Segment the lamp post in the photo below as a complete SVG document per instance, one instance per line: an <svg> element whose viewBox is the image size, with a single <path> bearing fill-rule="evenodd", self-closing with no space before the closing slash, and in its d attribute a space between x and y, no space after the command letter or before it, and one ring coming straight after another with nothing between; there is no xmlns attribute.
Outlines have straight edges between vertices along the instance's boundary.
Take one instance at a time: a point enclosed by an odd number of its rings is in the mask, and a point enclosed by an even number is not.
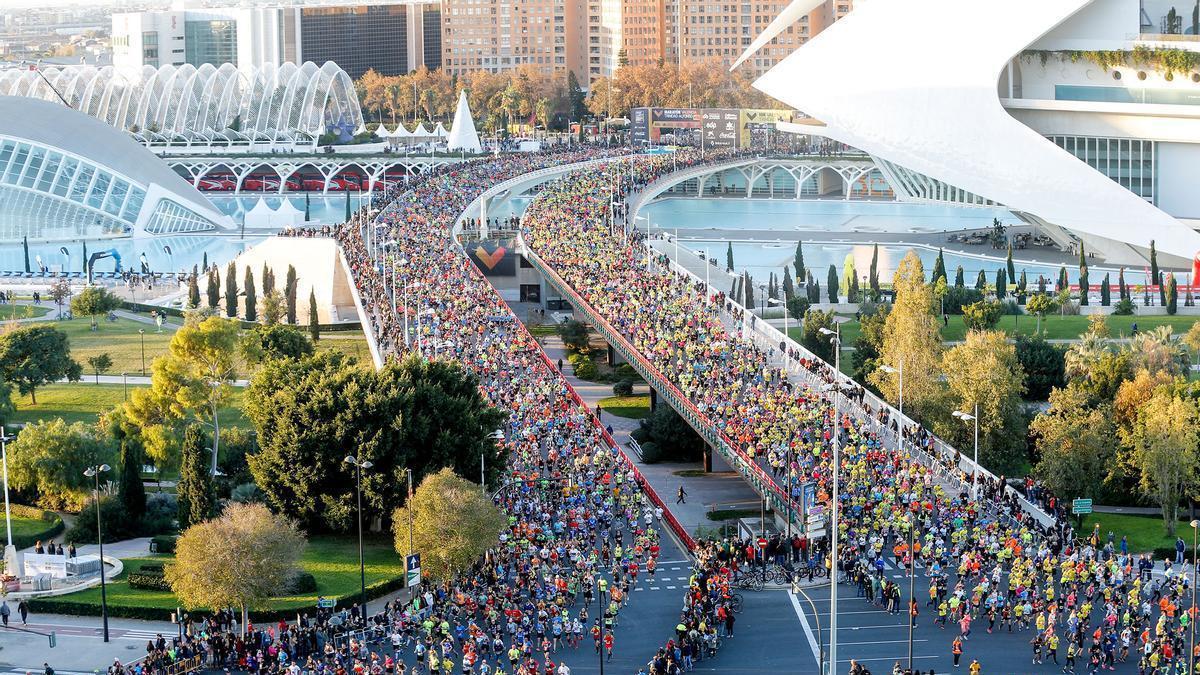
<svg viewBox="0 0 1200 675"><path fill-rule="evenodd" d="M343 461L354 466L356 483L357 503L358 554L360 567L360 598L363 622L365 626L367 619L367 602L365 590L365 569L363 547L362 498L362 487L361 482L362 470L371 468L373 464L367 460L360 459L356 456L348 455Z"/></svg>
<svg viewBox="0 0 1200 675"><path fill-rule="evenodd" d="M4 427L0 426L0 458L3 464L3 476L4 498L6 531L7 535L7 547L13 547L9 493L7 462L7 452L6 448L7 442L13 438L8 436Z"/></svg>
<svg viewBox="0 0 1200 675"><path fill-rule="evenodd" d="M101 507L99 493L99 475L110 470L110 466L106 464L90 466L84 471L84 475L94 479L94 492L96 504L97 532L99 549L101 600L102 604L103 642L109 642L109 629L106 596L106 585L104 563L103 545L101 525Z"/></svg>
<svg viewBox="0 0 1200 675"><path fill-rule="evenodd" d="M146 375L145 360L145 351L144 340L145 330L140 328L139 327L138 332L140 337L141 349L141 372L143 377L147 376Z"/></svg>
<svg viewBox="0 0 1200 675"><path fill-rule="evenodd" d="M1191 601L1189 621L1189 648L1188 671L1190 675L1195 674L1195 655L1196 651L1195 642L1196 632L1195 623L1197 616L1196 604L1197 598L1197 591L1196 586L1198 581L1197 574L1200 569L1200 559L1196 558L1200 550L1198 546L1198 535L1200 535L1200 520L1193 520L1189 522L1193 530L1193 553L1192 568Z"/></svg>
<svg viewBox="0 0 1200 675"><path fill-rule="evenodd" d="M835 330L821 328L818 332L828 336L835 349L835 365L834 382L832 386L834 395L833 408L834 415L832 467L830 552L830 583L831 587L830 610L830 649L829 653L830 675L836 671L837 655L838 606L838 554L839 522L838 518L839 504L840 458L840 400L841 396L840 381L840 354L841 350L840 331L840 324L835 324Z"/></svg>
<svg viewBox="0 0 1200 675"><path fill-rule="evenodd" d="M888 373L897 375L898 381L898 402L899 406L898 443L901 450L903 450L905 441L904 434L905 426L903 410L903 359L900 359L897 369L887 364L880 366L880 370Z"/></svg>
<svg viewBox="0 0 1200 675"><path fill-rule="evenodd" d="M977 487L979 467L978 460L978 452L979 446L978 435L979 431L978 426L978 403L974 404L974 414L970 414L963 411L953 411L952 416L965 422L974 422L974 464L972 472L972 487L971 492L972 500L978 500Z"/></svg>
<svg viewBox="0 0 1200 675"><path fill-rule="evenodd" d="M910 506L909 521L909 575L909 596L910 600L908 610L908 670L913 671L913 663L914 639L913 639L915 619L913 612L915 605L914 587L915 583L915 531L917 524L916 517Z"/></svg>

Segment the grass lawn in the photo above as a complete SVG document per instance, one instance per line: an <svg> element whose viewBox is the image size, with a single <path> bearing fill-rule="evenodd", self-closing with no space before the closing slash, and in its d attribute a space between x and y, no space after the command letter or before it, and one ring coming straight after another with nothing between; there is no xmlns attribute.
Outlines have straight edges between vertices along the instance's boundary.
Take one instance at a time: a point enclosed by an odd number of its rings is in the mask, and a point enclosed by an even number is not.
<svg viewBox="0 0 1200 675"><path fill-rule="evenodd" d="M349 356L355 357L360 364L368 364L372 363L370 351L365 334L360 330L355 331L323 332L315 346L317 351L339 350Z"/></svg>
<svg viewBox="0 0 1200 675"><path fill-rule="evenodd" d="M350 605L359 592L359 571L356 540L351 537L318 536L310 539L301 562L302 568L313 575L317 583L317 592L301 595L279 597L272 601L272 610L288 610L315 607L317 597L348 598L342 605ZM171 592L129 588L126 579L128 574L146 564L161 564L172 560L174 556L149 554L145 557L124 559L124 573L107 584L107 603L115 607L147 607L173 611L180 604ZM403 563L388 539L367 539L364 544L365 573L367 586L401 577L405 571ZM95 588L53 598L60 602L98 605L100 601L100 589Z"/></svg>
<svg viewBox="0 0 1200 675"><path fill-rule="evenodd" d="M1079 531L1081 536L1089 536L1095 524L1099 522L1102 542L1110 530L1114 535L1114 540L1119 551L1120 538L1125 535L1128 539L1129 550L1135 552L1149 552L1157 548L1174 548L1176 538L1166 536L1163 519L1157 515L1142 515L1103 513L1093 513L1084 517L1083 526ZM1175 531L1189 542L1191 529L1186 518L1187 514L1183 513Z"/></svg>
<svg viewBox="0 0 1200 675"><path fill-rule="evenodd" d="M162 333L157 333L155 326L121 318L111 323L101 318L98 323L98 331L90 331L90 318L79 318L70 320L48 322L68 335L72 357L88 372L87 358L107 352L114 364L106 374L113 375L125 374L142 375L142 336L137 332L144 329L145 359L146 375L150 374L151 364L155 357L165 354L175 327L164 325Z"/></svg>
<svg viewBox="0 0 1200 675"><path fill-rule="evenodd" d="M44 305L34 305L4 304L0 306L0 321L9 321L28 318L40 318L50 313L52 306Z"/></svg>
<svg viewBox="0 0 1200 675"><path fill-rule="evenodd" d="M45 531L54 524L40 518L26 517L13 515L11 519L12 534L14 538L31 537Z"/></svg>
<svg viewBox="0 0 1200 675"><path fill-rule="evenodd" d="M648 417L650 413L650 395L639 395L624 397L615 396L602 399L597 404L608 413L621 417L633 419L642 419Z"/></svg>
<svg viewBox="0 0 1200 675"><path fill-rule="evenodd" d="M124 387L120 384L96 384L85 376L83 381L75 383L59 383L46 386L37 390L38 405L32 405L28 396L14 396L17 410L9 421L13 423L24 423L61 418L70 423L78 421L94 423L100 414L122 403L124 399ZM241 408L244 389L234 388L228 406L219 411L218 418L222 426L251 427L250 422L243 416ZM131 392L140 386L129 385Z"/></svg>

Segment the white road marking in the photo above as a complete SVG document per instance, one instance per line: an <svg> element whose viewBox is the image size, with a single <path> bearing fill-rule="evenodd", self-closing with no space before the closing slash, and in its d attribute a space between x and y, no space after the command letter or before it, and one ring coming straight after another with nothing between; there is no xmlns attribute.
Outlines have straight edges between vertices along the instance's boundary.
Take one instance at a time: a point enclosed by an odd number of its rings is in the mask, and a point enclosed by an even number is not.
<svg viewBox="0 0 1200 675"><path fill-rule="evenodd" d="M895 644L899 643L903 644L907 644L908 640L894 640L872 641L857 641L851 642L839 640L838 645L863 645L886 644ZM927 639L914 639L913 642L927 642Z"/></svg>
<svg viewBox="0 0 1200 675"><path fill-rule="evenodd" d="M795 594L789 591L788 596L805 634L808 642L815 662L818 664L819 668L823 668L816 639L810 627L804 612Z"/></svg>

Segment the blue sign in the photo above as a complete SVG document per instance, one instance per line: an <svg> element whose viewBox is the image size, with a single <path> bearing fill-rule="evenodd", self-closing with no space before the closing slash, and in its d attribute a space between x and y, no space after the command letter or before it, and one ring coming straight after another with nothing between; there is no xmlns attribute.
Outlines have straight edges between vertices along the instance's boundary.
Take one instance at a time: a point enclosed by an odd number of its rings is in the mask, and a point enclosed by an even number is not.
<svg viewBox="0 0 1200 675"><path fill-rule="evenodd" d="M823 513L824 507L817 502L817 485L814 481L802 485L802 499L803 513L809 517Z"/></svg>
<svg viewBox="0 0 1200 675"><path fill-rule="evenodd" d="M406 586L411 587L419 585L421 580L420 554L412 554L405 557L406 567Z"/></svg>

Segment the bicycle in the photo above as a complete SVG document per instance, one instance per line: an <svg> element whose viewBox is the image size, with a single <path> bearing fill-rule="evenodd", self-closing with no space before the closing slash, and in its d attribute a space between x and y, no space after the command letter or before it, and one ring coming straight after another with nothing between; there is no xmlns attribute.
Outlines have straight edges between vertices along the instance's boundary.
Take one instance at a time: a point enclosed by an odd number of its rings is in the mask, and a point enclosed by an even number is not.
<svg viewBox="0 0 1200 675"><path fill-rule="evenodd" d="M761 572L753 570L744 573L734 586L743 589L757 592L763 590L764 586L764 581Z"/></svg>
<svg viewBox="0 0 1200 675"><path fill-rule="evenodd" d="M728 599L729 607L735 614L739 614L743 611L744 605L744 600L742 595L738 593L732 593Z"/></svg>
<svg viewBox="0 0 1200 675"><path fill-rule="evenodd" d="M772 567L768 573L768 580L775 584L788 585L792 583L795 573L788 565L781 565Z"/></svg>

